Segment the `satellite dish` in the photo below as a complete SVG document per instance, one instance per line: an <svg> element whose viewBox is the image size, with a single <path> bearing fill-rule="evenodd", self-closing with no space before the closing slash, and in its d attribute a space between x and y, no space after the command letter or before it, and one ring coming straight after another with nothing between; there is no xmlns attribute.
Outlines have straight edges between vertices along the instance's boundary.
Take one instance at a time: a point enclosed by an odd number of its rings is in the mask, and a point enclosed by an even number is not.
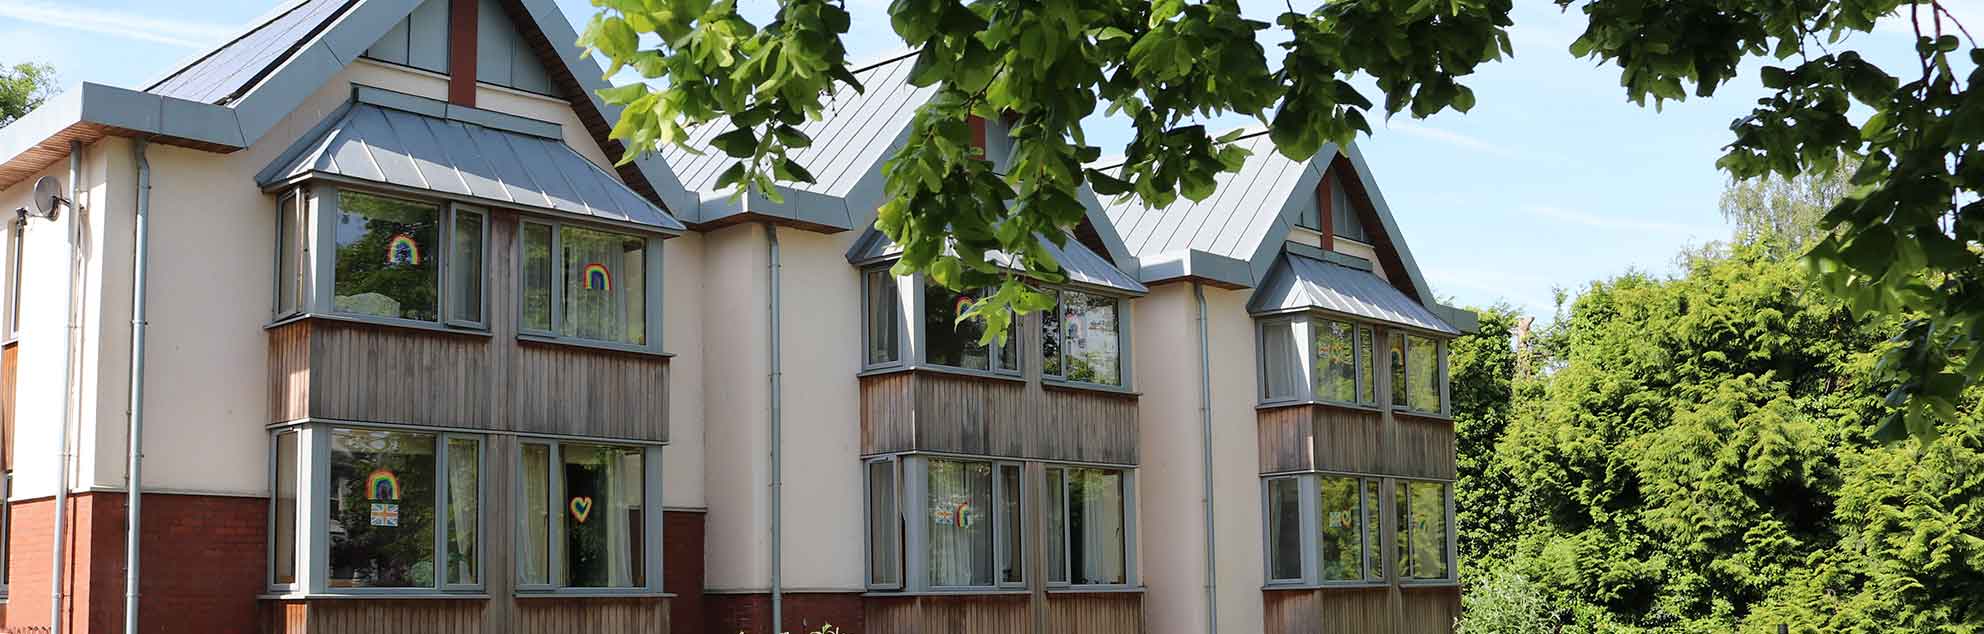
<svg viewBox="0 0 1984 634"><path fill-rule="evenodd" d="M62 186L58 178L54 176L44 176L36 180L33 186L33 197L32 202L35 214L40 217L52 220L56 218L59 206L65 206L70 204L68 200L61 196Z"/></svg>

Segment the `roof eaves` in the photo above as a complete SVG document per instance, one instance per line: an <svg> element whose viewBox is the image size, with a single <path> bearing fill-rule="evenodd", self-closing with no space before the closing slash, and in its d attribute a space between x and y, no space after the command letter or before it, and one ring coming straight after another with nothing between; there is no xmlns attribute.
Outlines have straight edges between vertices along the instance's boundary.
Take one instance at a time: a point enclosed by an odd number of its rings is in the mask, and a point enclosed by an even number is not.
<svg viewBox="0 0 1984 634"><path fill-rule="evenodd" d="M1232 288L1249 288L1255 286L1256 282L1248 262L1196 249L1188 249L1139 257L1138 281L1148 285L1177 280L1199 279Z"/></svg>
<svg viewBox="0 0 1984 634"><path fill-rule="evenodd" d="M0 187L11 186L5 175L18 171L13 164L26 158L25 154L34 148L62 137L100 137L104 135L145 136L163 143L223 152L238 150L245 145L233 111L223 107L86 82L76 89L53 97L39 107L0 130ZM23 166L36 171L45 166Z"/></svg>
<svg viewBox="0 0 1984 634"><path fill-rule="evenodd" d="M753 216L788 221L832 232L846 231L854 228L849 221L847 202L843 199L825 194L796 189L783 185L775 185L782 200L776 201L754 189L741 197L728 190L703 194L699 202L700 217L695 225L702 227L732 224L744 218Z"/></svg>

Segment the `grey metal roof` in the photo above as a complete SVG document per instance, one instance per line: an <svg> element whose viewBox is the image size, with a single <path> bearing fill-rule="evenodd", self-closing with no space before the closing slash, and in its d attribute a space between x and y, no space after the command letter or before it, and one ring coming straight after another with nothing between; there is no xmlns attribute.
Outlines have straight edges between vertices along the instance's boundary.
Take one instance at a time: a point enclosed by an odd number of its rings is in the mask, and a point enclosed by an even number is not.
<svg viewBox="0 0 1984 634"><path fill-rule="evenodd" d="M324 175L384 184L600 220L646 226L666 231L682 231L682 224L555 137L521 132L529 128L518 125L501 128L475 124L450 115L446 118L359 102L332 116L338 119L316 136L305 138L306 148L274 169L264 171L259 183L265 188L310 175Z"/></svg>
<svg viewBox="0 0 1984 634"><path fill-rule="evenodd" d="M259 20L246 31L148 86L144 92L205 103L225 103L245 91L331 22L333 18L357 0L294 0Z"/></svg>
<svg viewBox="0 0 1984 634"><path fill-rule="evenodd" d="M1301 203L1293 194L1313 190L1323 171L1308 161L1292 161L1279 153L1266 133L1256 133L1231 142L1251 152L1239 171L1218 174L1216 192L1204 200L1195 202L1181 197L1163 208L1150 208L1128 196L1118 196L1105 200L1107 214L1122 236L1127 249L1140 258L1192 250L1242 261L1253 261L1281 217L1285 206Z"/></svg>
<svg viewBox="0 0 1984 634"><path fill-rule="evenodd" d="M1388 282L1369 272L1290 253L1281 256L1249 301L1249 312L1259 314L1306 310L1318 310L1446 335L1460 335L1459 331L1426 307L1406 296Z"/></svg>
<svg viewBox="0 0 1984 634"><path fill-rule="evenodd" d="M790 155L816 178L814 183L784 183L785 188L845 198L863 178L880 172L876 168L909 125L913 112L935 94L935 86L919 88L907 83L916 56L912 50L857 70L855 74L865 90L858 92L844 85L826 102L826 116L799 126L812 140L812 145ZM703 153L698 155L674 146L662 154L688 189L706 194L729 193L714 186L719 176L737 160L707 145L716 136L730 129L726 122L717 122L691 129L688 144Z"/></svg>
<svg viewBox="0 0 1984 634"><path fill-rule="evenodd" d="M1064 246L1058 247L1043 237L1040 241L1068 278L1069 283L1107 289L1131 295L1142 295L1148 293L1148 288L1069 235ZM870 227L854 244L847 255L850 262L859 265L891 260L900 254L901 248L878 230ZM1011 255L1000 252L988 253L988 258L1003 267L1017 268Z"/></svg>

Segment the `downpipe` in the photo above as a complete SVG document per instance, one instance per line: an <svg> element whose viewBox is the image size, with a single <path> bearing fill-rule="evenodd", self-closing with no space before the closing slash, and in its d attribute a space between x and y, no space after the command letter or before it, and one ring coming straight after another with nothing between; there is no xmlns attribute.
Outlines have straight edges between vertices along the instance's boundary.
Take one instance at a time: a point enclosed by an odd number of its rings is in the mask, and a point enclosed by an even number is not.
<svg viewBox="0 0 1984 634"><path fill-rule="evenodd" d="M151 172L146 155L147 141L139 137L133 144L137 181L134 248L129 401L128 405L129 431L127 454L127 508L125 634L140 634L139 626L142 499L141 468L144 419L143 402L144 398L147 318L146 301L148 273L149 197L151 186Z"/></svg>
<svg viewBox="0 0 1984 634"><path fill-rule="evenodd" d="M61 634L63 630L64 537L67 531L67 511L69 487L69 469L73 458L69 434L72 392L77 388L74 348L78 345L79 333L77 298L83 264L81 237L84 211L81 204L82 144L78 141L70 141L69 148L70 209L67 242L70 257L67 282L65 345L61 348L64 370L62 403L59 409L59 458L54 517L51 583L50 634Z"/></svg>
<svg viewBox="0 0 1984 634"><path fill-rule="evenodd" d="M769 291L768 314L769 362L769 456L770 490L769 494L770 552L771 634L782 632L782 600L783 596L782 575L782 379L780 326L781 306L780 278L781 256L777 226L767 222L764 226L768 242L768 271Z"/></svg>
<svg viewBox="0 0 1984 634"><path fill-rule="evenodd" d="M1217 587L1215 545L1215 524L1213 452L1213 417L1211 407L1211 393L1207 304L1202 283L1193 281L1193 290L1196 304L1200 362L1200 410L1202 426L1202 458L1206 586L1207 620L1206 627L1208 634L1217 634Z"/></svg>

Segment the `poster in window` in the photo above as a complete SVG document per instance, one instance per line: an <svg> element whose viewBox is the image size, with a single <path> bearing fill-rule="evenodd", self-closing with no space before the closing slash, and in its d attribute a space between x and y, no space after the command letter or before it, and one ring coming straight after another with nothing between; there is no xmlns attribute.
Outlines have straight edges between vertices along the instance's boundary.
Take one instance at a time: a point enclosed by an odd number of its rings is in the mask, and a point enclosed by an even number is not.
<svg viewBox="0 0 1984 634"><path fill-rule="evenodd" d="M379 468L368 474L366 481L366 494L370 504L369 522L371 526L399 527L399 502L401 495L401 484L396 474L389 469Z"/></svg>

